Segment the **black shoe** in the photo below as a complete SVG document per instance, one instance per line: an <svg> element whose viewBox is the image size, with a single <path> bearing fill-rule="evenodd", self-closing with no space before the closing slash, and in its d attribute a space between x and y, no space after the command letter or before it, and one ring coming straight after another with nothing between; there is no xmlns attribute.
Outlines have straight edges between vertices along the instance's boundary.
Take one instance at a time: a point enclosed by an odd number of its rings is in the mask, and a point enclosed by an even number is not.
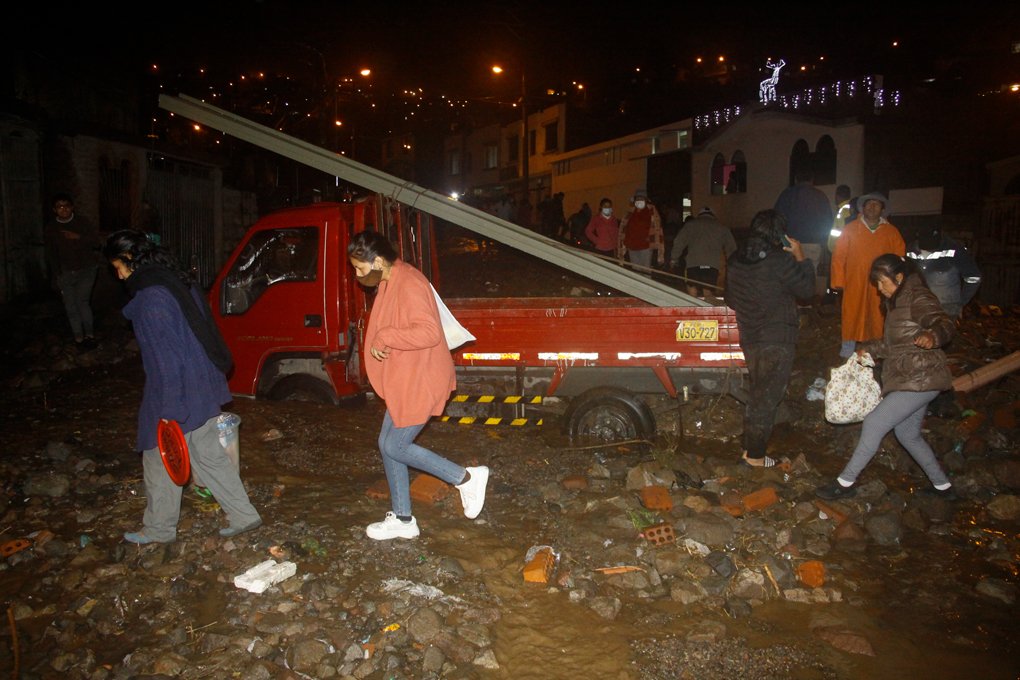
<svg viewBox="0 0 1020 680"><path fill-rule="evenodd" d="M855 486L846 487L842 486L839 482L834 480L828 484L816 488L815 495L820 498L827 500L837 500L843 498L855 496L856 490Z"/></svg>
<svg viewBox="0 0 1020 680"><path fill-rule="evenodd" d="M955 493L954 488L951 486L944 490L940 490L932 486L923 488L920 492L922 495L934 498L940 498L949 501L955 501L960 499Z"/></svg>

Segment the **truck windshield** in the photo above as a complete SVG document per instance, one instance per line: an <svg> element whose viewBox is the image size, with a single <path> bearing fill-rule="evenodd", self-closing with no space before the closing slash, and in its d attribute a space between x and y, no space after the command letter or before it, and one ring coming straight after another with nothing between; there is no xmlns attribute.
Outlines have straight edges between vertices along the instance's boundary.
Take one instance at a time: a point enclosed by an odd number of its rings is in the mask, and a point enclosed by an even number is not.
<svg viewBox="0 0 1020 680"><path fill-rule="evenodd" d="M221 310L224 315L237 315L245 313L270 287L289 282L307 282L316 280L318 272L319 230L313 226L262 231L254 234L244 247L225 278L222 288Z"/></svg>

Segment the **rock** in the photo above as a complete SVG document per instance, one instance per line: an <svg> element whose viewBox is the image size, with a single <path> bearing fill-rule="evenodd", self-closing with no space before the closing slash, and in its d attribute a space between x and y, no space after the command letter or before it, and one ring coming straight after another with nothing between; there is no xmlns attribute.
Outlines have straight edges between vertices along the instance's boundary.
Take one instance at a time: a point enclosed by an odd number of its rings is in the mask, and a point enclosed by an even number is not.
<svg viewBox="0 0 1020 680"><path fill-rule="evenodd" d="M446 658L442 651L437 646L429 646L425 651L422 661L422 669L427 673L433 673L438 674L442 668Z"/></svg>
<svg viewBox="0 0 1020 680"><path fill-rule="evenodd" d="M272 680L273 677L272 668L267 662L257 661L242 669L238 680Z"/></svg>
<svg viewBox="0 0 1020 680"><path fill-rule="evenodd" d="M722 576L728 578L734 574L736 570L734 563L725 553L718 551L714 551L704 558L706 563L717 573Z"/></svg>
<svg viewBox="0 0 1020 680"><path fill-rule="evenodd" d="M1000 486L1006 489L1014 491L1020 491L1020 461L1016 460L1006 460L995 463L992 468L992 473Z"/></svg>
<svg viewBox="0 0 1020 680"><path fill-rule="evenodd" d="M70 489L71 481L67 475L56 473L43 473L30 476L25 482L23 486L23 493L27 496L35 496L60 497L66 495Z"/></svg>
<svg viewBox="0 0 1020 680"><path fill-rule="evenodd" d="M839 524L835 529L832 536L833 542L843 550L854 551L861 551L866 548L868 535L861 527L854 522L848 520Z"/></svg>
<svg viewBox="0 0 1020 680"><path fill-rule="evenodd" d="M727 599L723 609L730 617L736 619L750 617L752 613L752 607L746 600L733 598Z"/></svg>
<svg viewBox="0 0 1020 680"><path fill-rule="evenodd" d="M438 574L448 577L458 579L465 576L465 571L459 560L452 557L444 557L439 563L437 570Z"/></svg>
<svg viewBox="0 0 1020 680"><path fill-rule="evenodd" d="M45 453L46 457L57 462L62 462L67 460L70 455L71 451L68 445L63 442L50 441L46 443Z"/></svg>
<svg viewBox="0 0 1020 680"><path fill-rule="evenodd" d="M688 495L682 502L682 506L689 508L697 513L702 513L707 511L712 507L712 503L707 499L698 495Z"/></svg>
<svg viewBox="0 0 1020 680"><path fill-rule="evenodd" d="M593 463L588 469L587 473L590 478L595 479L609 480L611 477L610 469L601 463Z"/></svg>
<svg viewBox="0 0 1020 680"><path fill-rule="evenodd" d="M887 487L881 480L876 479L863 483L857 483L857 491L854 498L868 503L875 504L884 496L887 491Z"/></svg>
<svg viewBox="0 0 1020 680"><path fill-rule="evenodd" d="M987 508L990 514L995 518L1001 520L1013 521L1020 517L1020 497L1009 494L1000 494L987 504Z"/></svg>
<svg viewBox="0 0 1020 680"><path fill-rule="evenodd" d="M975 588L977 592L1001 601L1006 604L1011 606L1016 602L1017 588L1016 586L1001 579L991 577L987 577L978 582Z"/></svg>
<svg viewBox="0 0 1020 680"><path fill-rule="evenodd" d="M686 640L692 643L714 643L723 639L726 635L726 626L720 622L708 620L703 620L695 625L691 632L687 633Z"/></svg>
<svg viewBox="0 0 1020 680"><path fill-rule="evenodd" d="M796 585L797 582L794 569L789 560L772 556L768 556L763 563L763 568L767 567L769 572L781 589L790 588Z"/></svg>
<svg viewBox="0 0 1020 680"><path fill-rule="evenodd" d="M155 660L153 664L153 673L159 675L176 676L181 674L184 670L190 666L188 659L178 654L172 653L165 653Z"/></svg>
<svg viewBox="0 0 1020 680"><path fill-rule="evenodd" d="M902 523L900 514L892 511L871 514L865 521L865 528L876 544L883 546L891 546L898 545L902 536Z"/></svg>
<svg viewBox="0 0 1020 680"><path fill-rule="evenodd" d="M683 574L690 563L690 559L688 555L678 550L670 549L661 549L654 552L653 557L653 564L661 576L675 576Z"/></svg>
<svg viewBox="0 0 1020 680"><path fill-rule="evenodd" d="M622 606L622 602L617 597L600 596L592 598L587 601L588 606L600 616L605 619L610 620L614 620L617 616Z"/></svg>
<svg viewBox="0 0 1020 680"><path fill-rule="evenodd" d="M654 461L649 461L630 468L627 473L626 490L639 491L645 487L659 485L671 490L677 482L675 473Z"/></svg>
<svg viewBox="0 0 1020 680"><path fill-rule="evenodd" d="M433 609L426 607L415 612L407 622L407 632L415 642L422 643L433 641L443 628L443 618Z"/></svg>
<svg viewBox="0 0 1020 680"><path fill-rule="evenodd" d="M734 531L730 523L718 515L707 513L688 518L685 522L684 533L690 539L709 546L725 546L733 539Z"/></svg>
<svg viewBox="0 0 1020 680"><path fill-rule="evenodd" d="M767 594L765 586L765 576L760 572L747 568L743 568L737 573L730 588L730 593L735 597L747 600L752 599L762 600L767 599Z"/></svg>
<svg viewBox="0 0 1020 680"><path fill-rule="evenodd" d="M783 598L789 601L810 604L829 603L829 598L824 589L820 588L813 589L799 588L792 588L783 591Z"/></svg>
<svg viewBox="0 0 1020 680"><path fill-rule="evenodd" d="M488 649L473 660L472 664L484 668L494 670L498 670L500 667L493 651L494 650Z"/></svg>
<svg viewBox="0 0 1020 680"><path fill-rule="evenodd" d="M448 631L442 631L433 638L433 643L441 649L447 657L458 664L464 664L473 662L477 655L477 649L463 638L455 634Z"/></svg>
<svg viewBox="0 0 1020 680"><path fill-rule="evenodd" d="M685 605L692 604L701 600L707 596L707 591L699 584L684 581L673 585L670 590L670 598Z"/></svg>
<svg viewBox="0 0 1020 680"><path fill-rule="evenodd" d="M314 671L325 656L332 650L330 645L321 640L311 639L301 639L291 645L287 650L287 663L289 667L301 673L310 673Z"/></svg>
<svg viewBox="0 0 1020 680"><path fill-rule="evenodd" d="M855 654L871 656L876 656L869 641L862 635L846 628L836 627L818 627L813 632L819 637L837 649Z"/></svg>
<svg viewBox="0 0 1020 680"><path fill-rule="evenodd" d="M459 635L477 647L482 648L488 647L492 644L490 632L485 626L474 623L467 623L457 627L457 631Z"/></svg>

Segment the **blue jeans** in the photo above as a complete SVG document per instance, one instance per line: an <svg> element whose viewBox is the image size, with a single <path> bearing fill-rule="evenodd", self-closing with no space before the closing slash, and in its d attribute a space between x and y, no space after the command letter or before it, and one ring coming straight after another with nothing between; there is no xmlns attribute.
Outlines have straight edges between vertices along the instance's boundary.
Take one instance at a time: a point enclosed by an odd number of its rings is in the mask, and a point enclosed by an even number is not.
<svg viewBox="0 0 1020 680"><path fill-rule="evenodd" d="M88 267L84 269L66 272L58 276L57 283L61 293L65 309L75 340L79 342L85 338L94 336L94 323L91 305L91 296L98 272L98 267Z"/></svg>
<svg viewBox="0 0 1020 680"><path fill-rule="evenodd" d="M863 421L860 438L851 458L839 476L844 482L853 483L876 453L884 436L893 429L898 440L922 469L933 485L939 486L950 482L938 462L934 453L922 436L921 427L928 405L940 392L936 390L921 392L895 391L887 394Z"/></svg>
<svg viewBox="0 0 1020 680"><path fill-rule="evenodd" d="M465 468L442 457L437 454L414 443L414 440L424 427L425 423L400 428L395 426L387 409L378 440L391 497L392 511L399 517L411 516L411 507L409 475L408 469L412 467L432 475L450 484L460 484L466 473Z"/></svg>

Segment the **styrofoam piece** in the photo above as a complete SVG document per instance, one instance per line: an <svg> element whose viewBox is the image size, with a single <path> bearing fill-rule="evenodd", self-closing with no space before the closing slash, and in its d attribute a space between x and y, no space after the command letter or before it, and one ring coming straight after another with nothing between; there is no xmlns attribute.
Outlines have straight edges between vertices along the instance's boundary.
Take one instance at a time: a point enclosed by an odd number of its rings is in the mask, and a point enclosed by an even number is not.
<svg viewBox="0 0 1020 680"><path fill-rule="evenodd" d="M251 568L234 578L234 586L256 593L261 593L271 586L295 575L297 567L295 563L288 561L278 563L273 560L267 560Z"/></svg>

